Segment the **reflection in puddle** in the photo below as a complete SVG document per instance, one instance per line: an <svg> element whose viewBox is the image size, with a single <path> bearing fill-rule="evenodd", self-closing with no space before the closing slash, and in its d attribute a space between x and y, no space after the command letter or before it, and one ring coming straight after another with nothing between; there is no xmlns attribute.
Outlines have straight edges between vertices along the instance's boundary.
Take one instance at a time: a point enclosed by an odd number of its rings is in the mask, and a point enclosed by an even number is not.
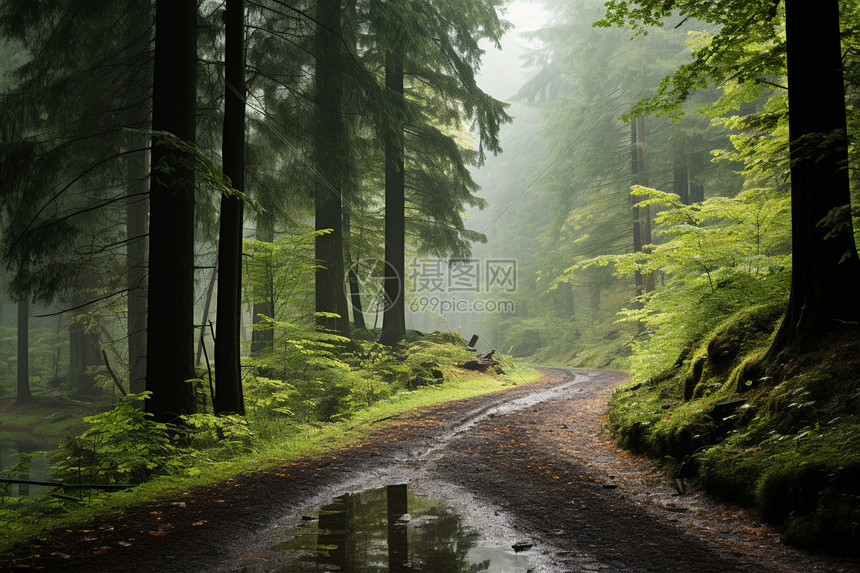
<svg viewBox="0 0 860 573"><path fill-rule="evenodd" d="M527 557L487 545L477 530L464 524L461 516L451 511L444 503L408 493L406 485L396 485L337 497L319 510L318 519L304 517L300 525L288 531L286 540L270 549L271 553L249 570L295 573L332 571L356 573L402 573L418 571L437 573L523 573L529 569Z"/></svg>

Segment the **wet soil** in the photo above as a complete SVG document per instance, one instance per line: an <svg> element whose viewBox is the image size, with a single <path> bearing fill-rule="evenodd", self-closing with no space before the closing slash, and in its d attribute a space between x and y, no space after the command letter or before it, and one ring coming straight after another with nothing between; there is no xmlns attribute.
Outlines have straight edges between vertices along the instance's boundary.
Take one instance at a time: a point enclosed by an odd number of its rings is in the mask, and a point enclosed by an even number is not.
<svg viewBox="0 0 860 573"><path fill-rule="evenodd" d="M381 424L361 443L316 458L296 460L274 470L243 475L221 485L184 492L74 530L65 531L21 552L2 569L93 572L282 571L275 557L285 523L299 521L308 508L321 507L340 495L403 483L426 496L442 500L481 533L486 542L508 550L514 545L526 546L530 571L724 572L729 571L858 571L858 563L796 550L780 544L778 532L758 521L750 511L716 502L696 491L682 495L646 460L617 449L604 429L606 403L614 387L627 381L624 373L549 368L541 381L489 395L430 407L402 415Z"/></svg>

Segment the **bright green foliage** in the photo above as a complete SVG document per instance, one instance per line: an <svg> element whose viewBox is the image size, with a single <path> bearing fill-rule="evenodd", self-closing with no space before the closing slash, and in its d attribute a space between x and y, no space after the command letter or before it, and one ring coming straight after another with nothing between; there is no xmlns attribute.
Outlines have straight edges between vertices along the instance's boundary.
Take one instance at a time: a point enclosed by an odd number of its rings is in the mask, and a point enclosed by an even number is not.
<svg viewBox="0 0 860 573"><path fill-rule="evenodd" d="M655 220L655 238L661 239L647 252L604 256L591 259L569 269L571 273L583 268L613 264L617 274L632 275L634 271L658 273L660 285L657 290L641 297L642 307L624 310L626 320L641 322L649 336L635 342L631 370L637 378L648 378L670 368L679 358L686 359L692 347L728 316L742 308L787 297L790 268L788 215L789 199L784 194L766 189L751 189L733 197L715 197L694 205L682 205L675 194L637 187L633 194L646 198L643 203L662 208Z"/></svg>
<svg viewBox="0 0 860 573"><path fill-rule="evenodd" d="M78 435L69 435L50 457L54 476L67 483L139 483L145 481L152 475L165 472L177 464L171 458L176 452L166 424L154 422L150 419L151 415L135 407L135 402L146 399L150 392L144 392L123 397L115 407L105 412L83 418L88 427Z"/></svg>
<svg viewBox="0 0 860 573"><path fill-rule="evenodd" d="M245 264L243 271L243 300L250 305L266 302L271 302L275 311L275 316L266 318L287 321L288 317L303 316L313 305L313 291L314 271L318 266L313 257L314 238L329 231L316 232L298 228L294 234L284 235L271 243L252 239L245 239L243 250ZM271 328L270 324L258 327Z"/></svg>

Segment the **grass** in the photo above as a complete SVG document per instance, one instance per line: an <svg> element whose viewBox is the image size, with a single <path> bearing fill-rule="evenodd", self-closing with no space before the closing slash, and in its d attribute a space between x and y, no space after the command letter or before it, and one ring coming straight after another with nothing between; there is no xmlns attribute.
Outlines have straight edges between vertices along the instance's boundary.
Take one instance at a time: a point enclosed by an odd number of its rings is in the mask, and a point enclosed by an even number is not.
<svg viewBox="0 0 860 573"><path fill-rule="evenodd" d="M353 412L349 418L331 422L288 424L277 434L253 445L251 449L219 462L201 461L179 473L159 476L132 489L108 494L95 494L84 506L47 510L47 504L38 500L18 499L18 518L11 514L14 510L10 505L11 498L0 498L0 526L5 530L0 540L0 556L56 529L64 529L88 522L104 514L119 514L125 509L191 489L223 482L241 473L261 471L282 465L285 461L314 456L362 442L371 431L379 427L379 422L422 407L486 394L537 380L543 373L533 369L508 366L509 374L498 376L445 369L451 374L444 384L424 386L412 391L400 391L383 400Z"/></svg>

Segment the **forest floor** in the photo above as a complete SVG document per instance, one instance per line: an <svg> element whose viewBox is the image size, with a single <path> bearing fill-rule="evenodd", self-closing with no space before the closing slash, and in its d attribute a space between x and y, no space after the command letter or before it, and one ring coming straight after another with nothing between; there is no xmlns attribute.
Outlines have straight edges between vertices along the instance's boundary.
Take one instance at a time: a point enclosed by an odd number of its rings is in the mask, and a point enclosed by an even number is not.
<svg viewBox="0 0 860 573"><path fill-rule="evenodd" d="M312 563L295 558L309 551L295 549L304 525L317 519L312 513L341 495L406 483L412 493L442 501L460 516L458 528L478 531L485 550L471 553L472 562L490 559L490 572L614 571L755 572L860 571L857 562L803 552L781 544L778 533L745 509L717 502L694 490L680 496L652 462L618 449L604 429L607 401L614 387L627 381L626 373L548 368L544 377L537 382L486 395L415 410L378 423L363 442L318 457L289 461L278 469L242 475L220 485L175 494L116 516L107 516L90 525L54 535L18 554L5 570L84 571L88 572L173 571L333 571L332 555ZM440 573L486 570L486 564L429 566L417 556L412 566L401 570ZM388 571L377 558L376 565L340 564L344 571Z"/></svg>

